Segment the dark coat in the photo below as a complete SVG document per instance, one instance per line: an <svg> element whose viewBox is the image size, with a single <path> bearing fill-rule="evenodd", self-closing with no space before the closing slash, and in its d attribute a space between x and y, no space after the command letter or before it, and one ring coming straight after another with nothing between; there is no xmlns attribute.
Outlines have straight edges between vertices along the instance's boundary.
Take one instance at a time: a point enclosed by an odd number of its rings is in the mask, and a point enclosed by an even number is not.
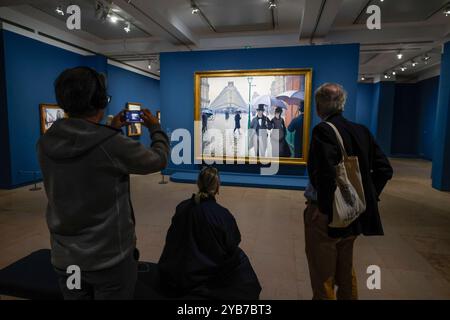
<svg viewBox="0 0 450 320"><path fill-rule="evenodd" d="M241 116L238 112L235 116L234 121L235 119L235 127L236 129L240 129L241 127L240 120L241 122Z"/></svg>
<svg viewBox="0 0 450 320"><path fill-rule="evenodd" d="M364 234L369 236L374 235L384 235L378 208L379 197L388 180L392 178L393 170L387 158L376 142L369 130L363 126L349 121L340 114L336 114L326 120L335 125L343 138L345 149L349 155L358 157L366 201L367 209L353 224L344 229L329 229L330 236L335 237ZM317 192L317 200L320 211L328 216L331 223L333 212L333 199L336 188L336 174L335 167L341 160L342 156L335 133L329 125L323 122L313 129L312 139L310 149L310 156L308 162L308 170L311 182Z"/></svg>
<svg viewBox="0 0 450 320"><path fill-rule="evenodd" d="M196 204L193 197L182 202L178 205L170 227L167 234L165 246L158 264L159 272L161 276L161 288L166 295L178 297L187 296L197 296L213 299L258 299L261 287L246 255L239 247L241 236L233 215L225 208L216 203L214 198L205 199L200 204Z"/></svg>
<svg viewBox="0 0 450 320"><path fill-rule="evenodd" d="M276 139L272 136L271 135L272 146L277 143L278 143L278 151L279 155L275 154L274 150L272 151L274 157L279 156L279 157L290 158L291 156L291 151L289 145L286 140L287 130L286 128L284 119L282 118L277 119L275 116L271 121L272 123L272 128L275 130L279 130L279 135L278 139Z"/></svg>
<svg viewBox="0 0 450 320"><path fill-rule="evenodd" d="M289 132L295 132L294 144L295 154L295 158L300 158L302 157L303 145L303 134L304 130L303 123L303 115L300 115L292 120L287 129L288 129Z"/></svg>

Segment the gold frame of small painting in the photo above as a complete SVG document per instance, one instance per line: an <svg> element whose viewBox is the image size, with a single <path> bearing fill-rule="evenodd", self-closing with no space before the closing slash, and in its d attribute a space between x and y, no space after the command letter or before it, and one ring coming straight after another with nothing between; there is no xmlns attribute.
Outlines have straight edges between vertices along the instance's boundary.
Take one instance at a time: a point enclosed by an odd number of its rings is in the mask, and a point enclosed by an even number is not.
<svg viewBox="0 0 450 320"><path fill-rule="evenodd" d="M142 124L138 123L134 123L127 126L127 135L130 137L137 137L142 135ZM140 103L128 102L126 105L126 110L133 110L131 111L137 110L141 110L142 108L142 104Z"/></svg>
<svg viewBox="0 0 450 320"><path fill-rule="evenodd" d="M44 103L39 105L40 124L40 128L41 134L45 134L45 133L53 124L56 120L68 117L64 110L57 105L55 104L48 104ZM56 111L57 112L53 115L47 111L52 110ZM61 117L61 113L62 111L62 115Z"/></svg>

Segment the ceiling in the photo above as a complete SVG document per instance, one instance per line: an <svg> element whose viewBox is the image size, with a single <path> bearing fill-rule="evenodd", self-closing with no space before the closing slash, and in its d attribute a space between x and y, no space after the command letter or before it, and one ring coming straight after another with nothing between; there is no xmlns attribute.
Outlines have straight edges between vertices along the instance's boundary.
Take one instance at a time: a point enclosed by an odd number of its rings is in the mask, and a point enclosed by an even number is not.
<svg viewBox="0 0 450 320"><path fill-rule="evenodd" d="M35 30L45 29L45 33L89 49L149 71L146 65L152 61L152 73L158 70L158 53L170 51L201 50L319 44L361 43L360 74L370 81L396 69L398 80L411 81L440 64L441 48L443 43L450 40L450 17L444 16L443 11L450 3L445 0L275 0L276 8L269 9L269 0L117 0L111 1L103 0L0 0L0 18ZM70 3L79 5L82 12L82 31L69 31L64 22L67 17L56 14L56 7L66 8ZM366 21L369 16L366 12L367 7L374 4L381 7L382 30L367 30ZM115 23L99 20L96 16L97 4L109 9L120 20ZM130 32L126 33L123 29L127 21L131 24ZM198 13L192 14L192 6L198 8ZM425 64L424 55L431 57ZM412 61L419 62L415 67L411 66ZM403 55L402 59L396 58L399 52Z"/></svg>
<svg viewBox="0 0 450 320"><path fill-rule="evenodd" d="M137 27L131 28L129 33L125 33L122 28L112 28L107 21L102 21L96 18L95 11L94 1L90 0L68 1L40 0L31 2L30 6L31 8L46 14L59 20L64 24L67 18L67 14L63 16L57 13L55 9L58 5L62 8L65 8L71 4L76 4L80 6L82 17L82 30L89 32L103 40L115 40L126 39L141 38L150 36L152 35ZM124 12L115 10L119 20L117 23L119 24L123 21L135 22L133 18Z"/></svg>
<svg viewBox="0 0 450 320"><path fill-rule="evenodd" d="M420 1L408 0L386 0L382 2L379 0L371 0L368 5L376 4L381 7L383 15L383 21L386 23L393 23L398 22L402 23L411 22L423 22L434 16L437 12L441 13L448 1L449 0L424 0ZM361 13L355 20L351 21L352 23L365 24L365 15Z"/></svg>

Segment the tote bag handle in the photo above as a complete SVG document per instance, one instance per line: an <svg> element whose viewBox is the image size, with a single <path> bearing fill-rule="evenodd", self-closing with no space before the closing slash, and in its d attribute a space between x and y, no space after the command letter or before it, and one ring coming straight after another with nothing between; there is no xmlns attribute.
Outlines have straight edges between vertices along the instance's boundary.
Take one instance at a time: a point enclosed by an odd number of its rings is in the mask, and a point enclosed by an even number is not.
<svg viewBox="0 0 450 320"><path fill-rule="evenodd" d="M348 157L348 155L345 149L342 137L336 127L330 122L324 122L326 123L332 128L336 135L338 142L339 145L343 156L343 159L347 159Z"/></svg>

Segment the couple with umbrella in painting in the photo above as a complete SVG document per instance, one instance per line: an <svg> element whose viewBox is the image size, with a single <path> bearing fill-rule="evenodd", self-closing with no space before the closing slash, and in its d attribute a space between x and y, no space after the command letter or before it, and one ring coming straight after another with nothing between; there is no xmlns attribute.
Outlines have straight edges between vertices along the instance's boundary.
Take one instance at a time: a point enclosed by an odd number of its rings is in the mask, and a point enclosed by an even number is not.
<svg viewBox="0 0 450 320"><path fill-rule="evenodd" d="M262 157L266 156L266 152L268 143L268 131L273 130L278 130L278 134L272 133L270 137L272 148L272 157L289 158L292 156L291 149L287 141L287 130L293 132L302 131L303 125L303 118L301 114L293 120L289 127L286 126L285 121L282 117L283 111L286 110L288 105L298 105L300 109L304 101L304 93L299 91L289 91L275 97L268 95L258 96L253 102L254 106L258 106L256 110L257 114L252 120L249 128L254 130L249 142L250 146L254 148L256 156ZM271 120L264 114L265 110L265 106L275 108L274 116ZM295 152L297 155L297 145L295 145ZM273 147L278 145L278 149ZM296 137L295 142L298 142Z"/></svg>

